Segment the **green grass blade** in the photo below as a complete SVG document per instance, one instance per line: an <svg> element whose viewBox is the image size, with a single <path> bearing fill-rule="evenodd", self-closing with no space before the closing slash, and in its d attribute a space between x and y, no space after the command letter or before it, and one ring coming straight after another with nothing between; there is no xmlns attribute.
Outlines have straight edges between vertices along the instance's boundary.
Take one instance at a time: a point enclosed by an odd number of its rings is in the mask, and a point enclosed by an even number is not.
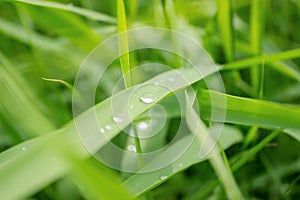
<svg viewBox="0 0 300 200"><path fill-rule="evenodd" d="M27 11L28 15L32 18L33 22L52 33L56 34L67 39L80 48L85 49L83 50L89 51L97 45L98 45L101 40L99 36L95 33L93 29L86 24L80 17L72 13L64 12L60 10L53 9L45 7L41 7L31 6L27 4L22 4L22 8Z"/></svg>
<svg viewBox="0 0 300 200"><path fill-rule="evenodd" d="M206 119L210 119L211 107L211 98L216 102L214 106L215 112L223 112L223 110L226 109L226 118L225 122L240 124L255 125L264 127L281 128L291 128L300 129L299 117L300 115L300 106L287 104L282 104L266 101L239 97L211 91L201 90L198 97L202 100L200 102L201 110L201 116ZM219 102L226 96L226 108L222 107L223 102ZM222 120L216 116L216 120ZM289 116L288 118L285 116Z"/></svg>
<svg viewBox="0 0 300 200"><path fill-rule="evenodd" d="M116 23L116 19L108 15L91 10L78 7L71 5L63 4L56 2L49 1L31 0L6 0L4 1L16 3L14 2L20 2L25 4L48 8L54 9L71 12L88 18L89 19L102 22L111 23L115 24Z"/></svg>
<svg viewBox="0 0 300 200"><path fill-rule="evenodd" d="M295 49L284 51L279 53L275 53L267 55L256 56L251 58L248 58L240 60L225 64L221 67L223 71L224 70L228 70L241 69L248 68L254 65L265 63L265 64L275 62L282 60L287 60L296 58L300 57L300 49L298 48L296 49Z"/></svg>
<svg viewBox="0 0 300 200"><path fill-rule="evenodd" d="M119 184L119 180L117 179L115 174L105 168L93 160L87 160L76 163L75 169L73 171L73 177L84 195L88 199L120 199L129 200L133 199L131 195Z"/></svg>
<svg viewBox="0 0 300 200"><path fill-rule="evenodd" d="M26 81L22 76L14 67L4 55L0 51L0 86L2 95L0 97L1 102L0 107L0 112L3 117L7 117L13 119L12 126L16 128L20 133L23 133L24 139L28 139L32 137L47 133L55 129L54 123L49 120L46 116L49 112L43 113L42 110L47 110L40 101L30 87ZM17 124L13 123L17 121Z"/></svg>
<svg viewBox="0 0 300 200"><path fill-rule="evenodd" d="M264 13L263 11L264 7L263 0L252 0L251 8L250 27L250 35L251 47L253 55L260 55L262 52L263 29L264 25ZM261 83L260 79L262 71L261 66L255 66L251 68L251 79L252 85L256 91L258 93Z"/></svg>
<svg viewBox="0 0 300 200"><path fill-rule="evenodd" d="M125 8L123 0L117 0L117 14L118 18L117 27L119 35L118 38L118 43L120 56L120 60L122 72L124 79L125 86L126 88L131 87L132 83L130 72L130 65L128 43L128 39L126 31L127 31L127 26Z"/></svg>
<svg viewBox="0 0 300 200"><path fill-rule="evenodd" d="M217 0L218 12L217 16L218 24L220 29L222 41L222 45L224 49L227 62L228 61L233 61L235 58L234 41L232 19L231 0Z"/></svg>
<svg viewBox="0 0 300 200"><path fill-rule="evenodd" d="M214 143L213 138L208 134L208 130L204 123L201 120L196 112L193 107L194 101L193 93L186 92L186 120L189 128L192 132L197 138L201 145L208 149L212 148L208 156L208 159L215 171L226 192L228 199L240 200L244 199L244 198L236 183L232 174L228 167L227 167L225 162L222 158L220 154L220 150L216 147L218 147L216 144L213 148ZM206 142L205 144L202 142ZM198 154L199 156L199 151Z"/></svg>
<svg viewBox="0 0 300 200"><path fill-rule="evenodd" d="M31 194L57 179L68 171L68 160L62 160L62 164L55 164L55 158L65 158L72 154L72 158L79 160L91 156L83 146L78 134L73 120L58 132L50 134L46 137L39 138L22 143L0 154L0 175L1 179L0 186L0 193L4 196L8 196L11 198L23 197ZM143 87L136 93L137 97L150 90L157 98L156 103L177 91L189 86L189 82L194 83L203 79L193 67L188 69L183 69L181 73L173 71L166 72L159 75L150 80L150 82L157 82L166 80L170 77L181 80L182 76L186 78L187 81L177 81L169 85L169 89L153 85L140 85L129 88L120 92L96 105L94 109L90 109L80 115L76 119L81 122L86 123L81 125L89 127L90 132L86 132L86 137L89 138L85 143L90 147L94 147L89 150L92 152L99 150L111 139L115 137L119 132L127 126L140 115L151 108L154 104L144 104L140 102L139 98L133 99L131 103L135 105L139 109L134 109L131 115L131 119L124 119L123 124L119 126L113 121L112 101L118 105L124 105L124 100L128 99L129 95L138 87ZM99 134L99 127L94 127L89 124L90 119L95 113L99 121L104 124L112 124L112 129L104 136ZM25 184L21 187L18 187L20 181L20 177L25 177L21 180L31 180L30 184ZM43 170L47 165L51 166L55 165L55 167L47 167L47 173ZM11 193L7 188L15 188L15 192ZM24 146L29 150L25 152L21 151ZM214 72L210 71L206 76ZM55 151L53 153L53 147L55 147ZM14 173L14 176L8 176ZM39 170L31 170L33 169L41 169ZM128 109L124 107L122 109Z"/></svg>
<svg viewBox="0 0 300 200"><path fill-rule="evenodd" d="M194 136L189 135L175 143L168 148L146 166L143 170L147 170L152 168L160 164L164 160L166 156L171 159L174 157L175 161L170 165L158 170L147 173L136 174L131 177L122 184L127 188L136 196L148 191L161 184L174 175L179 172L184 170L192 165L202 162L207 158L201 159L199 157L199 145L198 140L194 140L194 141L184 153L181 157L177 159L178 156L176 152L180 149L184 148ZM242 141L242 136L240 132L236 129L229 126L224 126L223 133L220 138L220 142L225 149L238 142ZM230 134L230 137L227 136Z"/></svg>

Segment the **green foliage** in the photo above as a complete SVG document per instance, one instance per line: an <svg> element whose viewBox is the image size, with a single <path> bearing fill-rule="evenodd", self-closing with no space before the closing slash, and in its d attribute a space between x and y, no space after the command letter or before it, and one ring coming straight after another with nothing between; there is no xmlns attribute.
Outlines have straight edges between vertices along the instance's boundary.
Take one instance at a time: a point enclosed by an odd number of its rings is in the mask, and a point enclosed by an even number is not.
<svg viewBox="0 0 300 200"><path fill-rule="evenodd" d="M78 0L6 0L0 2L0 195L2 200L19 199L148 199L299 199L300 143L300 59L299 1L261 0L190 0L140 0L116 1ZM172 29L184 33L203 46L216 63L217 69L201 76L183 58L161 50L145 49L128 52L131 42L126 32L130 28L159 27ZM76 117L72 111L72 97L85 101L85 94L73 87L77 72L83 61L98 44L119 32L117 47L122 56L110 64L99 81L95 95L96 105L85 109ZM216 139L206 133L209 127L220 122L225 122L220 138L208 156L199 158L199 150L203 141L212 142ZM154 122L163 124L157 135L147 138L133 138L125 130L132 130L135 137L140 136L139 125ZM113 105L117 105L118 110L129 109L132 118L124 118L121 125L115 123ZM209 83L213 83L218 70L223 78L226 94L208 87ZM105 152L111 163L117 163L120 169L114 169L91 156L90 152L98 154ZM109 149L111 143L126 152L137 152L135 156L119 155ZM84 134L91 149L86 149L79 133L78 120L84 128ZM88 90L93 81L89 76L97 71L89 71L84 78L84 89ZM95 114L102 127L109 125L103 136L100 129L90 121ZM170 33L171 47L178 52L182 44ZM155 100L144 104L139 97L150 91ZM195 55L192 48L183 50L185 55L201 60L201 55ZM145 159L142 154L161 149L152 159ZM127 165L138 166L137 172L122 172ZM170 79L170 89L154 84ZM110 48L98 52L100 57L110 56ZM169 65L169 69L160 70L153 63ZM127 105L125 101L134 92L135 97ZM181 73L187 82L179 81L181 77L171 67ZM176 132L182 128L185 134L175 137ZM135 66L147 64L144 71ZM177 97L182 97L184 104L178 103ZM101 63L88 63L101 68ZM116 86L120 79L124 86ZM160 169L160 164L170 162ZM158 112L162 106L164 112Z"/></svg>

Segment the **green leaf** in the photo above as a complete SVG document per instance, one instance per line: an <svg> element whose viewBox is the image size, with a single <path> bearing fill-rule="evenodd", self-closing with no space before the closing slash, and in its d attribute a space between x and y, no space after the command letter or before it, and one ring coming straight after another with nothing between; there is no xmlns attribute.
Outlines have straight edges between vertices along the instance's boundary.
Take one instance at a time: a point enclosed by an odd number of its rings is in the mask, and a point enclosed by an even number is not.
<svg viewBox="0 0 300 200"><path fill-rule="evenodd" d="M263 127L280 128L289 128L300 129L299 117L300 115L300 106L298 105L282 104L261 100L252 99L234 96L212 91L204 90L200 90L198 94L198 98L201 99L200 104L201 117L206 119L210 119L211 115L211 107L213 107L215 113L226 111L226 115L225 122L238 124L255 125ZM222 100L226 97L226 108L224 108ZM216 115L214 120L218 121L222 121L222 119ZM213 106L211 104L212 99L215 102Z"/></svg>

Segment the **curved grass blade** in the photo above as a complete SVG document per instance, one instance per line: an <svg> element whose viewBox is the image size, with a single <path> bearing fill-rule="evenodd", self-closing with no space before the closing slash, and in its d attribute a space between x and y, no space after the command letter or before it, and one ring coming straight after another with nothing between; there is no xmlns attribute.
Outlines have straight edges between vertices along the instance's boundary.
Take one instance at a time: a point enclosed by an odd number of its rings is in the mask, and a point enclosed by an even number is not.
<svg viewBox="0 0 300 200"><path fill-rule="evenodd" d="M198 98L201 99L200 104L201 117L206 119L210 119L211 111L211 98L217 102L214 106L215 112L223 111L223 106L218 105L218 99L220 100L225 97L226 99L226 117L225 122L239 124L255 125L264 127L281 128L289 128L300 129L300 122L299 118L300 114L300 106L298 105L282 104L261 100L252 99L234 96L212 91L204 90L200 90L198 94ZM216 117L216 121L221 120Z"/></svg>
<svg viewBox="0 0 300 200"><path fill-rule="evenodd" d="M5 0L5 1L14 3L16 2L20 2L26 4L42 7L67 11L80 15L92 20L98 21L115 24L116 23L116 19L108 15L94 11L87 9L82 8L73 6L74 5L63 4L56 2L48 1L28 0Z"/></svg>

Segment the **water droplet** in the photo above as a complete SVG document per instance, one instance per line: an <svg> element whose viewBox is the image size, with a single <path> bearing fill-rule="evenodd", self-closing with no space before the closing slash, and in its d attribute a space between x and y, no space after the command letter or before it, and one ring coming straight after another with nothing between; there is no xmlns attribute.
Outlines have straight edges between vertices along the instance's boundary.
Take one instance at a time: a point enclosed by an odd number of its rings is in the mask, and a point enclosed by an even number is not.
<svg viewBox="0 0 300 200"><path fill-rule="evenodd" d="M168 81L173 82L174 80L174 78L173 77L169 77L168 80Z"/></svg>
<svg viewBox="0 0 300 200"><path fill-rule="evenodd" d="M181 164L180 162L178 165L179 168L182 168L183 166L182 162Z"/></svg>
<svg viewBox="0 0 300 200"><path fill-rule="evenodd" d="M112 126L110 125L105 125L105 129L107 130L111 130L112 128Z"/></svg>
<svg viewBox="0 0 300 200"><path fill-rule="evenodd" d="M136 147L137 146L132 145L128 145L127 148L128 151L133 152L137 152Z"/></svg>
<svg viewBox="0 0 300 200"><path fill-rule="evenodd" d="M131 104L129 107L130 110L133 110L134 108L133 104L132 106Z"/></svg>
<svg viewBox="0 0 300 200"><path fill-rule="evenodd" d="M22 151L25 151L26 149L26 147L22 147Z"/></svg>
<svg viewBox="0 0 300 200"><path fill-rule="evenodd" d="M157 82L156 83L155 81L154 86L159 86L161 84Z"/></svg>
<svg viewBox="0 0 300 200"><path fill-rule="evenodd" d="M156 101L156 97L151 93L149 92L144 93L140 98L139 97L140 101L142 101L144 103L148 104L152 103Z"/></svg>
<svg viewBox="0 0 300 200"><path fill-rule="evenodd" d="M160 178L158 179L163 180L169 178L166 176L160 176Z"/></svg>
<svg viewBox="0 0 300 200"><path fill-rule="evenodd" d="M149 125L145 122L140 122L137 126L139 130L146 130L147 129Z"/></svg>
<svg viewBox="0 0 300 200"><path fill-rule="evenodd" d="M105 129L104 128L100 128L100 133L104 134L105 133Z"/></svg>
<svg viewBox="0 0 300 200"><path fill-rule="evenodd" d="M121 114L114 116L113 117L113 121L117 123L120 123L124 121L124 120Z"/></svg>

